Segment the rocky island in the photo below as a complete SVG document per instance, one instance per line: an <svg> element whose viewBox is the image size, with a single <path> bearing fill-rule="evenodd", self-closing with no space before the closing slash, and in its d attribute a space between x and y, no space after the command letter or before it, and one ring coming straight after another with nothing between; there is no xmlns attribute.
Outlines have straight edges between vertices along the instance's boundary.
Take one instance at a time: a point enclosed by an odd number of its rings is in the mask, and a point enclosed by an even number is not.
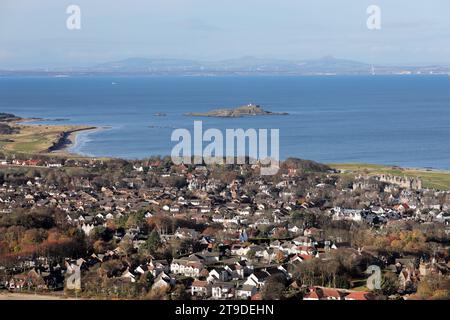
<svg viewBox="0 0 450 320"><path fill-rule="evenodd" d="M267 111L261 108L261 106L253 104L248 104L250 105L242 106L237 108L229 109L218 109L203 113L186 113L185 115L189 116L204 117L226 117L233 118L247 116L255 116L278 115L288 115L288 113L280 113Z"/></svg>

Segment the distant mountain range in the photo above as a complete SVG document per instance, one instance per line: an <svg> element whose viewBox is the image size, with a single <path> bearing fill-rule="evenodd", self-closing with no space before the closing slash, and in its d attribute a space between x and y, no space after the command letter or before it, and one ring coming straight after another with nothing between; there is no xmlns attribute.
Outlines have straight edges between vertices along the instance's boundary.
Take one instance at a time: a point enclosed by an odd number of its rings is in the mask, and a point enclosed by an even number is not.
<svg viewBox="0 0 450 320"><path fill-rule="evenodd" d="M131 58L119 61L109 62L82 68L72 68L68 70L61 69L31 70L19 70L0 71L0 75L11 74L18 74L37 73L53 75L88 74L122 74L127 75L131 74L166 75L356 75L379 74L450 74L450 66L382 66L327 56L320 59L297 61L248 57L218 61L201 61L178 59Z"/></svg>

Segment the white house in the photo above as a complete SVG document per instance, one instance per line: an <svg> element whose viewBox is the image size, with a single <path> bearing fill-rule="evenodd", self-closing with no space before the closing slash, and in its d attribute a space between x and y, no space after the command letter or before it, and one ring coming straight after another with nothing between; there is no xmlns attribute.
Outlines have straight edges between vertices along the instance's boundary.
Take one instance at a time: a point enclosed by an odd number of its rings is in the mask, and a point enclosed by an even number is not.
<svg viewBox="0 0 450 320"><path fill-rule="evenodd" d="M252 285L257 287L258 288L262 288L260 287L264 286L265 282L270 275L268 272L264 271L256 271L250 275L244 283L244 285Z"/></svg>
<svg viewBox="0 0 450 320"><path fill-rule="evenodd" d="M224 268L216 268L212 270L211 270L207 278L207 281L211 283L217 281L226 282L231 280L231 274Z"/></svg>
<svg viewBox="0 0 450 320"><path fill-rule="evenodd" d="M81 228L83 232L84 232L86 236L89 236L93 229L95 228L93 224L83 224Z"/></svg>
<svg viewBox="0 0 450 320"><path fill-rule="evenodd" d="M191 295L196 296L207 296L211 295L212 287L212 285L206 281L195 280L192 284L191 289Z"/></svg>
<svg viewBox="0 0 450 320"><path fill-rule="evenodd" d="M186 259L174 259L171 264L170 267L170 271L175 274L182 274L187 277L192 277L197 278L200 276L200 272L204 269L202 263L195 261L190 261Z"/></svg>
<svg viewBox="0 0 450 320"><path fill-rule="evenodd" d="M212 297L215 299L229 299L234 297L235 291L234 284L225 282L217 282L212 285Z"/></svg>
<svg viewBox="0 0 450 320"><path fill-rule="evenodd" d="M135 275L130 272L128 268L127 268L121 276L121 278L128 279L133 283L137 282L136 281L136 279Z"/></svg>
<svg viewBox="0 0 450 320"><path fill-rule="evenodd" d="M236 290L236 298L244 299L248 299L257 293L257 287L254 285L248 284L244 284Z"/></svg>
<svg viewBox="0 0 450 320"><path fill-rule="evenodd" d="M159 290L160 289L168 289L172 287L175 283L175 279L173 279L165 273L163 272L159 274L159 275L154 281L152 288L153 289Z"/></svg>

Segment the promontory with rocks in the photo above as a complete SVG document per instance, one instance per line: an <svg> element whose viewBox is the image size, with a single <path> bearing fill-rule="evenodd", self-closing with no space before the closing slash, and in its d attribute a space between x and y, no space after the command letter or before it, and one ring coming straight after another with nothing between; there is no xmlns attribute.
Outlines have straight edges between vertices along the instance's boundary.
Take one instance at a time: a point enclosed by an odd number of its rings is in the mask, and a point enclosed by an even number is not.
<svg viewBox="0 0 450 320"><path fill-rule="evenodd" d="M218 109L207 112L201 113L197 112L189 113L184 114L188 116L205 117L223 117L234 118L248 116L257 116L280 115L288 115L288 113L281 112L273 112L264 110L261 106L253 104L249 104L244 106L228 109L222 108L224 109Z"/></svg>

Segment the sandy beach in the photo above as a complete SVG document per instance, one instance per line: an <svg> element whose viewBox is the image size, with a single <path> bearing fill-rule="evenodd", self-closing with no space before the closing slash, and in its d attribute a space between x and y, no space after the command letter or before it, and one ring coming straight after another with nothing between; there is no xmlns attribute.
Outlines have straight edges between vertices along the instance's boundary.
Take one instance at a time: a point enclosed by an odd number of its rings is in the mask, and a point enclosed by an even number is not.
<svg viewBox="0 0 450 320"><path fill-rule="evenodd" d="M80 130L75 130L71 132L68 132L65 138L64 144L60 146L61 147L52 151L55 153L61 153L75 155L80 155L77 150L82 142L80 137L86 136L92 133L100 131L107 129L103 127L93 127Z"/></svg>
<svg viewBox="0 0 450 320"><path fill-rule="evenodd" d="M68 156L91 156L86 154L81 153L79 149L86 140L87 136L93 133L105 130L110 129L110 127L103 126L101 127L86 127L78 128L74 130L64 132L62 137L57 145L53 146L51 153L63 155Z"/></svg>
<svg viewBox="0 0 450 320"><path fill-rule="evenodd" d="M67 143L64 147L59 150L58 153L62 153L74 156L74 155L79 156L86 156L90 157L92 155L85 154L80 151L80 149L85 142L89 141L87 138L90 134L102 131L111 129L111 127L105 126L97 127L88 128L81 130L77 130L72 132L66 137Z"/></svg>

